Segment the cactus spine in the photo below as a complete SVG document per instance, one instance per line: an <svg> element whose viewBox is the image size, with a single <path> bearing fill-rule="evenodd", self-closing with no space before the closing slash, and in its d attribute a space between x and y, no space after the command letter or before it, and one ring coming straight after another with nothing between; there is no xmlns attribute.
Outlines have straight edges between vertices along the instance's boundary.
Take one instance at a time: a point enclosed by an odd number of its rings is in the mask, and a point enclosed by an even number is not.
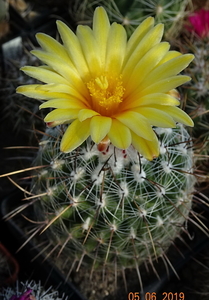
<svg viewBox="0 0 209 300"><path fill-rule="evenodd" d="M184 96L185 102L185 110L189 113L193 120L195 125L190 131L191 136L195 139L198 146L195 151L197 159L196 158L196 163L201 170L206 174L206 179L208 176L208 171L209 161L208 157L209 149L209 127L208 123L209 101L209 58L208 54L209 48L209 38L202 39L198 38L193 40L184 39L188 42L186 43L182 43L181 48L194 54L195 58L191 65L187 68L186 72L190 75L192 80L183 87L182 92Z"/></svg>
<svg viewBox="0 0 209 300"><path fill-rule="evenodd" d="M20 72L19 68L28 63L28 64L37 65L37 60L32 55L23 52L22 44L20 47L20 51L15 58L11 62L7 59L4 60L5 68L7 71L4 78L2 79L0 91L0 100L2 104L2 119L9 120L15 134L23 133L27 130L26 135L32 138L35 127L43 131L43 115L39 108L40 102L36 99L30 98L30 102L22 95L16 93L16 87L24 83L29 84L35 84L37 81L34 79L30 78L21 72ZM11 115L13 116L11 119Z"/></svg>
<svg viewBox="0 0 209 300"><path fill-rule="evenodd" d="M178 125L176 129L165 129L159 128L155 129L161 144L161 155L152 162L146 161L131 145L126 151L117 149L111 145L96 145L89 139L81 146L68 154L60 153L59 146L63 131L63 127L48 129L40 144L40 149L34 164L44 166L36 175L32 184L32 192L37 195L42 195L36 206L36 212L40 220L44 220L49 232L49 237L54 245L59 245L61 250L68 254L79 266L84 262L93 269L113 268L116 263L118 269L134 267L164 254L187 220L191 206L194 178L192 174L193 162L193 155L190 138L183 126Z"/></svg>
<svg viewBox="0 0 209 300"><path fill-rule="evenodd" d="M155 24L162 22L165 24L165 33L166 39L170 39L177 35L181 28L183 20L185 16L191 8L191 0L174 0L170 1L166 0L124 0L110 0L106 1L104 0L90 1L85 0L81 1L75 1L74 7L70 9L71 13L73 17L77 23L87 23L91 22L93 13L95 7L99 5L103 6L106 10L112 23L113 22L120 23L124 25L127 31L128 35L131 35L140 22L142 22L146 18L150 16L155 17Z"/></svg>

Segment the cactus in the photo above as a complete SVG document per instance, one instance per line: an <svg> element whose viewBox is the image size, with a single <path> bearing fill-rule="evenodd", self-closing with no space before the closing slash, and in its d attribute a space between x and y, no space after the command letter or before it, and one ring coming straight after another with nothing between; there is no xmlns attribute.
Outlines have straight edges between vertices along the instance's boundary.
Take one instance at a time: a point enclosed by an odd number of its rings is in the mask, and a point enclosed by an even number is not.
<svg viewBox="0 0 209 300"><path fill-rule="evenodd" d="M151 162L144 158L131 146L126 150L120 150L107 143L96 145L89 139L77 149L67 154L60 152L60 142L64 130L63 126L47 130L40 144L40 148L34 165L44 165L33 179L31 192L39 196L40 201L36 202L36 214L39 221L44 221L50 239L53 244L60 246L60 250L68 254L72 258L73 264L78 263L77 271L82 263L88 265L92 270L97 269L114 268L116 263L118 269L136 267L140 283L141 282L138 265L163 255L184 226L190 211L194 186L193 165L193 154L189 135L183 126L179 124L176 129L155 128L160 141L160 156Z"/></svg>
<svg viewBox="0 0 209 300"><path fill-rule="evenodd" d="M33 65L37 65L37 60L33 56L26 52L26 50L23 54L23 47L22 42L17 40L20 44L16 50L16 58L4 58L4 66L7 71L5 77L2 79L0 91L1 92L0 99L2 106L2 121L8 119L10 124L13 128L14 133L17 134L25 132L28 137L32 138L34 131L35 126L40 130L44 129L43 122L43 114L39 111L39 107L40 103L37 99L30 99L30 101L23 96L16 93L16 89L18 85L25 83L30 84L38 82L35 79L29 78L18 69L27 62ZM10 47L15 47L12 43ZM11 48L8 48L8 54Z"/></svg>
<svg viewBox="0 0 209 300"><path fill-rule="evenodd" d="M107 0L109 1L102 0L92 1L84 0L82 1L75 1L74 6L70 10L71 14L77 23L87 23L91 22L93 13L95 7L99 5L103 6L107 11L111 22L117 22L123 24L125 27L129 36L131 35L140 22L149 16L155 17L155 24L162 22L165 24L165 35L166 39L170 39L177 35L181 28L183 20L185 16L192 7L190 0L174 0L170 1L166 0L130 0Z"/></svg>
<svg viewBox="0 0 209 300"><path fill-rule="evenodd" d="M16 286L16 288L6 287L8 288L3 288L0 292L0 299L3 300L63 300L68 298L64 296L60 297L59 296L57 291L53 291L51 287L46 290L44 288L39 281L39 284L32 280L32 281L21 282L21 286L17 281Z"/></svg>
<svg viewBox="0 0 209 300"><path fill-rule="evenodd" d="M183 85L182 89L182 93L185 103L185 109L187 113L189 113L193 120L195 125L194 128L190 129L190 133L195 140L196 138L196 143L198 146L195 151L197 158L197 164L208 176L208 171L209 161L208 157L209 149L209 127L208 123L209 101L209 38L206 36L198 36L185 31L184 33L184 37L181 44L181 51L187 53L189 52L194 54L195 58L191 65L187 68L185 72L187 75L189 74L192 80L188 84ZM199 34L204 34L204 27L199 32ZM197 26L200 25L197 21ZM205 24L206 28L208 26Z"/></svg>
<svg viewBox="0 0 209 300"><path fill-rule="evenodd" d="M193 130L195 138L201 135L203 139L209 139L208 132L208 122L209 100L209 58L208 54L209 48L209 39L207 42L198 40L194 42L192 46L192 50L195 55L195 58L193 62L187 70L193 80L188 84L184 90L185 97L188 99L187 104L187 111L189 111L195 123L195 126ZM209 149L205 149L207 154Z"/></svg>

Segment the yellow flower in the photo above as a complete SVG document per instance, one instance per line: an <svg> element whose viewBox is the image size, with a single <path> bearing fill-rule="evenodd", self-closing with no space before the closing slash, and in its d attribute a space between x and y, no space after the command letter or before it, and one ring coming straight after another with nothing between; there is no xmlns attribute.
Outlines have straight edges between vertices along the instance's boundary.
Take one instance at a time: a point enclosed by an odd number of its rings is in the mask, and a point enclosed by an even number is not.
<svg viewBox="0 0 209 300"><path fill-rule="evenodd" d="M159 148L157 136L153 130L153 126L172 128L176 126L177 121L189 126L193 126L193 122L187 114L177 107L180 103L175 96L175 88L188 81L190 77L177 74L183 70L193 60L193 55L189 54L183 55L176 51L169 51L169 43L161 41L163 33L163 23L154 27L154 19L150 17L140 24L128 41L124 27L116 22L110 25L108 17L102 6L95 9L93 20L93 28L79 25L75 35L62 21L57 21L58 30L63 41L63 45L47 35L41 33L37 34L37 41L43 49L31 51L34 55L42 61L45 65L38 67L25 66L21 69L28 75L45 83L41 84L27 85L18 87L17 92L27 96L47 101L41 104L40 108L56 108L44 117L49 126L70 123L61 141L61 151L69 152L76 148L90 136L95 143L99 144L104 140L109 140L116 148L125 149L132 144L144 157L151 160L159 155Z"/></svg>

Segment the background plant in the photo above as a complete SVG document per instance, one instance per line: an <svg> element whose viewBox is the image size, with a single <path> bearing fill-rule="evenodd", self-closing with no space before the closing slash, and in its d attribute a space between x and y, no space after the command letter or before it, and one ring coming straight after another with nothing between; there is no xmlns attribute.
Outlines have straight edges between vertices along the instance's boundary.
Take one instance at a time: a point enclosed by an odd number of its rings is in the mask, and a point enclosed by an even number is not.
<svg viewBox="0 0 209 300"><path fill-rule="evenodd" d="M170 40L178 35L182 27L184 18L192 9L192 2L189 0L170 0L172 1L164 0L130 0L107 0L109 1L102 0L92 1L85 0L81 1L75 1L74 6L70 8L70 12L76 23L83 24L87 24L91 23L93 12L96 6L102 5L105 8L109 16L111 22L116 22L120 23L124 25L129 36L139 24L142 21L149 16L155 17L155 23L164 23L165 27L165 37Z"/></svg>
<svg viewBox="0 0 209 300"><path fill-rule="evenodd" d="M21 72L19 68L27 63L31 63L33 65L37 65L37 60L31 56L27 49L23 45L21 39L16 43L20 43L18 51L16 48L17 52L15 58L4 58L4 67L7 71L6 75L1 78L2 87L0 88L1 94L0 99L2 107L2 122L6 119L10 119L10 125L12 125L14 133L17 134L21 132L32 138L34 132L34 128L44 129L42 118L42 114L39 110L40 101L33 99L27 99L23 96L16 93L16 89L19 85L24 83L31 84L36 83L36 80L30 78ZM6 51L11 51L11 47L15 47L12 43L10 48Z"/></svg>
<svg viewBox="0 0 209 300"><path fill-rule="evenodd" d="M190 128L190 132L195 141L195 149L197 164L206 176L204 180L208 180L208 170L209 162L208 158L209 148L209 127L208 123L209 103L209 37L206 29L209 24L204 23L202 27L198 27L200 23L197 20L196 24L198 31L197 35L195 27L191 27L191 24L187 23L184 30L182 39L177 44L181 51L187 53L189 52L194 54L195 58L185 72L193 79L188 83L182 86L181 91L185 109L193 119L195 126ZM198 11L196 14L196 18L202 18ZM209 11L205 10L200 11L204 13L209 15Z"/></svg>
<svg viewBox="0 0 209 300"><path fill-rule="evenodd" d="M12 287L3 288L0 292L1 299L4 300L67 300L68 298L69 297L63 295L61 298L58 293L58 292L53 290L52 287L46 289L42 286L40 282L36 283L36 282L32 280L33 281L27 281L19 283L19 282L16 283L16 287L12 288Z"/></svg>

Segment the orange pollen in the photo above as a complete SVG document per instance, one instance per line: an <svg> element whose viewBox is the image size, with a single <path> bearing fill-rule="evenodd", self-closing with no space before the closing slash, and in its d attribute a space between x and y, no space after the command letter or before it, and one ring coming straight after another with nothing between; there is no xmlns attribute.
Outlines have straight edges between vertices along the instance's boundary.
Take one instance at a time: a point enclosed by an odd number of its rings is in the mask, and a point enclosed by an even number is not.
<svg viewBox="0 0 209 300"><path fill-rule="evenodd" d="M90 80L87 84L87 88L89 89L90 95L92 99L92 103L95 109L103 108L107 111L108 110L113 110L117 105L123 101L123 97L125 90L124 86L123 88L122 76L116 77L102 75L94 79Z"/></svg>

